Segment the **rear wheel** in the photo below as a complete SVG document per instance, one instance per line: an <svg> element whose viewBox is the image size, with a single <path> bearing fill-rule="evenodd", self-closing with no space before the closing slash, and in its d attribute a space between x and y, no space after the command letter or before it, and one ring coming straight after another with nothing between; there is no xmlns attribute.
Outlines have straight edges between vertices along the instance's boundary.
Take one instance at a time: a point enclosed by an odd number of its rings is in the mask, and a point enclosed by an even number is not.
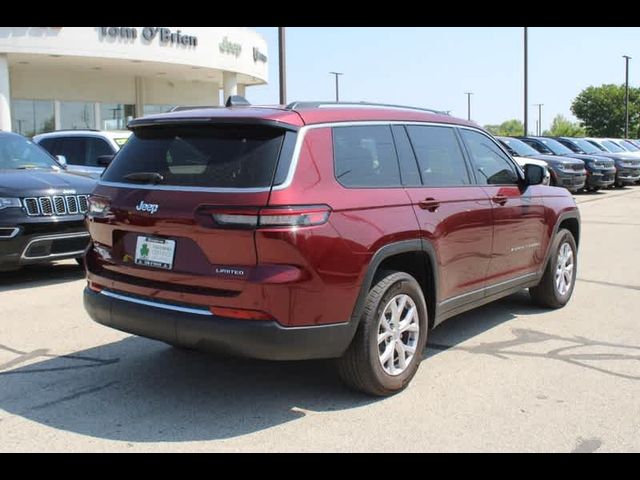
<svg viewBox="0 0 640 480"><path fill-rule="evenodd" d="M368 293L356 336L342 358L338 359L338 371L344 382L352 388L371 395L382 396L390 395L402 390L407 386L417 371L426 342L428 324L426 303L420 286L414 277L406 273L389 271L383 273L380 279Z"/></svg>
<svg viewBox="0 0 640 480"><path fill-rule="evenodd" d="M568 302L574 289L577 271L577 248L574 237L568 229L560 229L554 238L551 252L551 256L539 285L530 289L530 294L533 300L538 304L545 307L556 308L561 308Z"/></svg>

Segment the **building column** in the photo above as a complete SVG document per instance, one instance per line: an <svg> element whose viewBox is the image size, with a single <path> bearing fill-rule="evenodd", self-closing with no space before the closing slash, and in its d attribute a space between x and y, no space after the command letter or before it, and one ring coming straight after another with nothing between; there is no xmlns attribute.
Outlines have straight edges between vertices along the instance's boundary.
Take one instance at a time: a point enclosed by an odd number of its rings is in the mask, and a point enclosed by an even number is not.
<svg viewBox="0 0 640 480"><path fill-rule="evenodd" d="M237 95L241 96L246 98L246 85L242 84L238 84L237 87Z"/></svg>
<svg viewBox="0 0 640 480"><path fill-rule="evenodd" d="M144 82L142 77L137 76L135 79L135 117L142 117L144 114L143 106L144 108Z"/></svg>
<svg viewBox="0 0 640 480"><path fill-rule="evenodd" d="M61 102L58 100L54 100L54 130L58 130L62 129L61 112Z"/></svg>
<svg viewBox="0 0 640 480"><path fill-rule="evenodd" d="M10 86L9 67L6 55L0 54L0 131L11 131L11 112L10 108L11 104Z"/></svg>
<svg viewBox="0 0 640 480"><path fill-rule="evenodd" d="M230 72L223 72L223 106L229 97L233 95L238 95L238 90L237 77L236 73Z"/></svg>
<svg viewBox="0 0 640 480"><path fill-rule="evenodd" d="M99 102L95 102L94 105L94 128L98 130L101 130L101 103Z"/></svg>

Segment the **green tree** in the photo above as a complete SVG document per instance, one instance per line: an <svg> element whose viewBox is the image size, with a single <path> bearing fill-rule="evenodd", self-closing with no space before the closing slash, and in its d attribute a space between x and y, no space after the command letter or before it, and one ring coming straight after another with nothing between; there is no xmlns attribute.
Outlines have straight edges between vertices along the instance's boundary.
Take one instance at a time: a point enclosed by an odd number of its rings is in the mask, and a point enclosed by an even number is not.
<svg viewBox="0 0 640 480"><path fill-rule="evenodd" d="M488 131L495 135L500 136L516 136L523 135L524 130L524 126L522 122L516 119L512 119L504 122L499 125L485 125L484 128Z"/></svg>
<svg viewBox="0 0 640 480"><path fill-rule="evenodd" d="M624 136L625 116L625 85L606 84L598 87L591 86L580 92L573 102L571 108L573 113L582 123L588 135L602 137L620 137ZM640 125L640 88L629 87L629 132L637 131Z"/></svg>
<svg viewBox="0 0 640 480"><path fill-rule="evenodd" d="M578 124L570 121L560 114L555 116L550 129L543 132L543 136L557 136L580 137L585 136L585 129Z"/></svg>

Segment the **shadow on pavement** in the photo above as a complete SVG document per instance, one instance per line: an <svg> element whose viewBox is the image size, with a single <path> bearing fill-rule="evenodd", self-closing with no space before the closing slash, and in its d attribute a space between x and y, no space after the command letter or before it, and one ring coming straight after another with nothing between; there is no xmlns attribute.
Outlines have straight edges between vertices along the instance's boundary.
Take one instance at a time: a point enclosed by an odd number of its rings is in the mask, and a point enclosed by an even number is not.
<svg viewBox="0 0 640 480"><path fill-rule="evenodd" d="M151 340L130 336L116 342L62 356L43 348L28 352L18 350L8 345L0 345L0 410L53 428L105 439L136 442L181 442L230 438L271 428L311 415L360 407L371 403L394 400L373 398L352 392L342 385L331 361L271 362L219 357L197 352L179 350ZM444 350L460 348L483 354L504 354L504 347L542 338L540 332L527 333L524 337L514 328L516 340L470 347L457 345L487 330L515 319L518 314L545 313L532 305L527 294L523 292L451 319L431 332L426 358ZM0 428L8 416L0 414Z"/></svg>
<svg viewBox="0 0 640 480"><path fill-rule="evenodd" d="M19 270L8 272L0 272L0 292L4 292L29 288L52 285L82 279L85 275L84 269L74 262L67 262L63 263L34 265L25 266Z"/></svg>

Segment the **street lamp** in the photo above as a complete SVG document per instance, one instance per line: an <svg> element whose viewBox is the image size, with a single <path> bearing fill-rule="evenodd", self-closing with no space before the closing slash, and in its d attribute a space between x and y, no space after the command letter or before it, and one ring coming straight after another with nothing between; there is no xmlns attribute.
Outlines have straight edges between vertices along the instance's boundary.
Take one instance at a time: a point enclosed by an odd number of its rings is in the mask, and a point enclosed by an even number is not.
<svg viewBox="0 0 640 480"><path fill-rule="evenodd" d="M286 105L286 70L285 47L285 27L278 27L278 38L279 60L279 101L281 105Z"/></svg>
<svg viewBox="0 0 640 480"><path fill-rule="evenodd" d="M628 91L628 69L629 61L632 57L623 54L623 58L625 58L625 134L624 132L625 139L628 138L629 119L628 112L628 102L629 98Z"/></svg>
<svg viewBox="0 0 640 480"><path fill-rule="evenodd" d="M471 110L471 103L470 99L473 92L465 92L468 98L468 119L470 122L471 118L470 112Z"/></svg>
<svg viewBox="0 0 640 480"><path fill-rule="evenodd" d="M335 92L336 102L339 102L339 82L338 78L341 74L342 76L344 74L340 72L328 72L331 74L335 75Z"/></svg>
<svg viewBox="0 0 640 480"><path fill-rule="evenodd" d="M544 105L540 103L541 104L534 104L534 106L537 106L539 111L538 120L538 124L537 135L540 136L541 136L542 131L541 116L541 107Z"/></svg>
<svg viewBox="0 0 640 480"><path fill-rule="evenodd" d="M524 27L524 136L528 135L528 52L527 27Z"/></svg>

